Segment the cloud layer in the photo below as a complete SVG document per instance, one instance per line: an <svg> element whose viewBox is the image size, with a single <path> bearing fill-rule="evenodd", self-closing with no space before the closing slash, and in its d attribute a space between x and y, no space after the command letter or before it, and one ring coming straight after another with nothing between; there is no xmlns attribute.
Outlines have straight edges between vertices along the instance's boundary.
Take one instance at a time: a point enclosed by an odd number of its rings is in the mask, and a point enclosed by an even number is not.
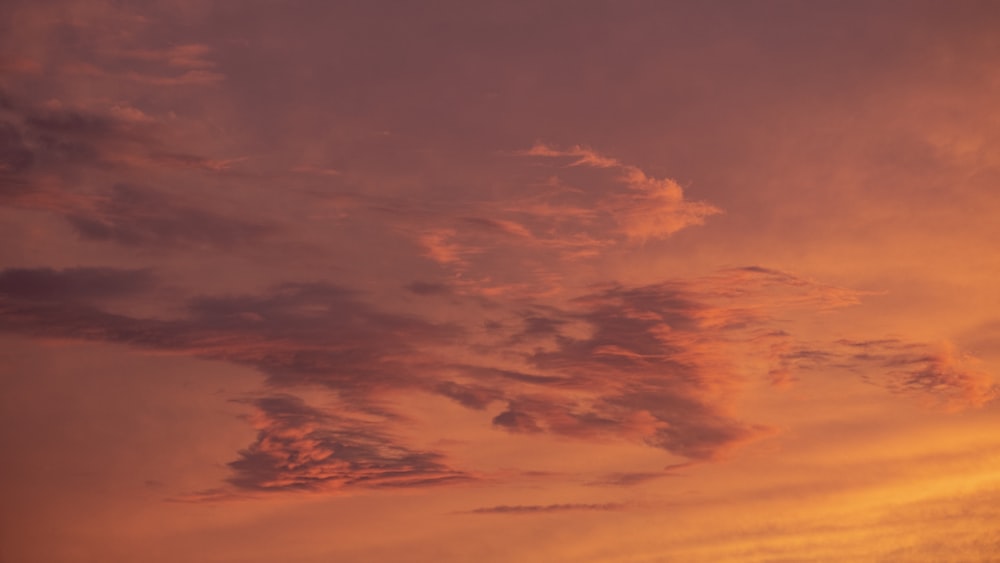
<svg viewBox="0 0 1000 563"><path fill-rule="evenodd" d="M982 405L996 398L997 388L990 377L951 355L921 344L896 340L838 341L807 347L782 330L774 315L790 305L820 309L850 301L848 292L772 270L754 267L721 272L706 279L630 287L617 284L590 289L559 306L493 300L489 315L506 314L507 320L477 338L475 326L486 319L438 324L415 315L385 312L367 303L363 294L327 283L283 284L260 294L194 297L184 304L185 314L176 318L144 318L110 312L101 305L107 299L126 299L155 290L156 280L149 271L102 269L0 271L1 330L42 338L97 340L252 366L265 375L275 394L246 400L258 438L232 462L231 486L251 491L298 490L335 490L347 487L427 486L473 479L476 467L452 467L445 452L414 449L394 435L407 424L388 397L405 390L443 396L471 410L500 409L483 423L514 434L549 434L598 443L617 441L643 444L692 461L716 459L742 443L771 434L772 429L740 419L733 405L748 377L739 363L753 359L744 346L769 342L770 372L805 373L823 367L848 370L891 391L917 395L954 409ZM317 387L333 393L338 406L308 405L294 393ZM416 291L422 299L435 297L436 291ZM456 364L456 350L468 360Z"/></svg>

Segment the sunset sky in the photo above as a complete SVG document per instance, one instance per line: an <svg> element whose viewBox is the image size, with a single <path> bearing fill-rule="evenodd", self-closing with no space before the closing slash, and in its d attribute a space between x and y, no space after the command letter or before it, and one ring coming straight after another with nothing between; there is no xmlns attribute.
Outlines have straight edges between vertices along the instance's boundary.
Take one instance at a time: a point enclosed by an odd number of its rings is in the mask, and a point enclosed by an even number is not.
<svg viewBox="0 0 1000 563"><path fill-rule="evenodd" d="M5 563L650 562L1000 562L1000 1L636 1L6 0L0 6L0 560Z"/></svg>

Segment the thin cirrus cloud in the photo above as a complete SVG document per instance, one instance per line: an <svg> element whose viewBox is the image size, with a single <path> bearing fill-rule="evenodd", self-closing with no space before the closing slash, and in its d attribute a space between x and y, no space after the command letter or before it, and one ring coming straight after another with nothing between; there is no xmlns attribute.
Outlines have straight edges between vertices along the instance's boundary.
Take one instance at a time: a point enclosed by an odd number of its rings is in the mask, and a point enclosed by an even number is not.
<svg viewBox="0 0 1000 563"><path fill-rule="evenodd" d="M563 512L578 511L616 511L624 509L626 505L619 503L587 504L581 503L567 503L565 504L533 505L501 505L479 508L468 511L471 514L520 514L524 515L531 514Z"/></svg>

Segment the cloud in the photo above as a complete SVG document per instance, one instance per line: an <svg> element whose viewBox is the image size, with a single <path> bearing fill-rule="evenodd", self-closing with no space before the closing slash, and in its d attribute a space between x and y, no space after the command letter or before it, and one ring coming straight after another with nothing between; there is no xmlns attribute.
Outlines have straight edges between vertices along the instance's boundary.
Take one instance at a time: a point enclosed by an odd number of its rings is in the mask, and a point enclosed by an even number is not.
<svg viewBox="0 0 1000 563"><path fill-rule="evenodd" d="M252 420L260 434L231 466L235 474L230 483L237 488L252 490L332 489L349 486L384 487L413 487L469 479L468 474L447 468L440 453L410 449L394 440L388 430L396 417L380 403L379 392L409 388L458 396L460 389L437 382L421 366L420 344L442 340L455 330L415 318L379 312L360 301L354 292L326 284L285 284L259 296L198 297L187 302L188 316L172 319L139 318L107 312L97 306L98 299L135 295L152 285L147 271L84 269L59 270L0 270L0 330L42 338L66 338L120 343L153 350L250 365L268 376L274 387L292 389L318 385L333 391L342 403L335 413L308 406L298 398L284 394L248 401L255 410Z"/></svg>
<svg viewBox="0 0 1000 563"><path fill-rule="evenodd" d="M272 226L221 215L183 203L160 192L127 184L116 184L106 198L98 201L94 209L70 213L66 218L80 236L93 240L114 242L130 246L154 247L163 246L207 245L229 247L250 244L274 230Z"/></svg>
<svg viewBox="0 0 1000 563"><path fill-rule="evenodd" d="M796 373L836 370L843 370L855 374L863 380L899 395L911 397L931 407L952 410L981 407L1000 398L1000 386L979 360L972 355L959 353L950 342L942 342L937 344L899 339L894 337L867 339L841 339L831 342L798 342L788 333L776 333L757 337L758 344L763 345L768 341L772 383L783 385L793 382Z"/></svg>
<svg viewBox="0 0 1000 563"><path fill-rule="evenodd" d="M519 151L515 153L523 156L565 158L573 159L568 166L588 166L600 168L621 168L625 166L616 159L603 156L590 149L576 145L568 149L563 150L559 150L540 142L536 142L530 149Z"/></svg>
<svg viewBox="0 0 1000 563"><path fill-rule="evenodd" d="M585 504L575 503L568 503L566 504L534 505L502 505L478 508L467 512L471 514L530 514L564 512L579 511L617 511L625 508L625 504L617 503Z"/></svg>
<svg viewBox="0 0 1000 563"><path fill-rule="evenodd" d="M149 140L147 125L122 118L112 113L64 107L60 104L49 104L45 107L10 99L5 112L0 113L0 173L4 181L5 189L0 193L7 201L30 207L32 203L31 195L55 183L65 190L85 169L106 169L121 161L122 155L138 153Z"/></svg>
<svg viewBox="0 0 1000 563"><path fill-rule="evenodd" d="M556 294L563 290L562 278L568 264L591 261L612 255L616 250L666 238L683 229L700 224L720 210L709 204L687 199L682 188L672 180L655 178L636 167L579 147L563 151L541 144L530 149L498 157L496 188L481 195L446 201L363 196L358 194L326 195L324 199L339 210L338 219L361 226L374 220L391 225L395 234L409 240L419 254L459 281L452 283L456 293L472 296L538 296L542 293ZM558 163L569 158L569 167Z"/></svg>
<svg viewBox="0 0 1000 563"><path fill-rule="evenodd" d="M178 194L119 180L106 189L104 177L127 178L150 168L194 169L209 173L225 172L236 159L221 160L167 150L158 139L163 133L159 122L137 109L119 104L98 110L53 103L38 105L12 100L0 117L0 201L13 207L46 211L64 217L81 238L142 247L219 246L231 247L259 241L264 236L274 231L274 227L263 222L223 215L208 209L204 203L188 201Z"/></svg>
<svg viewBox="0 0 1000 563"><path fill-rule="evenodd" d="M212 68L216 66L207 56L213 51L211 47L205 44L182 44L162 49L140 49L107 51L106 54L122 59L162 63L171 67L189 69L201 69Z"/></svg>
<svg viewBox="0 0 1000 563"><path fill-rule="evenodd" d="M590 485L621 486L625 487L637 485L665 477L671 474L663 472L616 472L604 476L599 480L587 484Z"/></svg>
<svg viewBox="0 0 1000 563"><path fill-rule="evenodd" d="M102 101L74 104L53 100L40 103L0 93L5 102L0 109L0 177L4 180L0 195L6 202L17 206L61 212L75 206L64 200L81 197L91 185L91 177L98 173L116 172L118 179L147 169L199 170L206 173L219 173L227 170L242 158L222 159L193 154L174 149L165 143L167 125L165 121L127 104Z"/></svg>
<svg viewBox="0 0 1000 563"><path fill-rule="evenodd" d="M703 202L693 202L685 200L682 188L673 180L652 178L638 167L621 163L619 160L601 155L591 149L577 146L562 150L537 142L532 148L515 154L530 157L539 157L571 160L569 167L587 167L612 170L617 174L612 180L626 189L607 193L593 203L595 209L611 216L615 220L617 230L628 242L644 242L649 240L665 238L686 227L703 224L706 217L722 212L719 208Z"/></svg>
<svg viewBox="0 0 1000 563"><path fill-rule="evenodd" d="M476 385L460 384L453 381L443 381L432 388L436 393L454 400L466 407L471 409L482 410L494 402L503 398L503 393L499 388L482 385Z"/></svg>
<svg viewBox="0 0 1000 563"><path fill-rule="evenodd" d="M102 297L112 294L105 286L115 286L120 293L136 293L142 276L132 271L93 270L8 270L0 272L0 280L7 280L8 292L0 294L4 314L0 329L23 333L114 342L255 366L281 385L317 384L357 393L387 385L419 386L425 384L397 361L420 359L415 347L455 336L457 328L430 323L415 317L381 312L363 302L356 293L330 284L283 284L259 295L194 297L185 304L187 316L170 319L140 318L108 313L90 301L62 301L57 290L34 291L47 299L36 299L26 290L19 290L22 280L44 280L48 286L77 295L97 296L93 279L101 280Z"/></svg>
<svg viewBox="0 0 1000 563"><path fill-rule="evenodd" d="M149 158L152 163L177 168L185 168L215 172L221 172L229 170L236 163L246 160L244 157L227 159L213 159L191 154L172 152L154 152L149 154Z"/></svg>
<svg viewBox="0 0 1000 563"><path fill-rule="evenodd" d="M404 288L417 295L424 296L430 296L447 295L452 293L452 288L446 284L432 282L414 281L404 287Z"/></svg>
<svg viewBox="0 0 1000 563"><path fill-rule="evenodd" d="M299 398L288 395L277 395L252 400L255 411L251 419L258 432L256 441L239 454L239 458L229 464L236 474L228 480L238 488L252 490L330 490L353 486L374 487L403 487L426 486L469 480L469 475L446 467L441 454L424 451L415 451L398 444L386 434L379 424L327 412L308 406Z"/></svg>
<svg viewBox="0 0 1000 563"><path fill-rule="evenodd" d="M0 174L10 181L30 168L35 163L35 154L26 143L23 135L19 129L10 123L0 123ZM5 190L11 190L14 186L8 184Z"/></svg>
<svg viewBox="0 0 1000 563"><path fill-rule="evenodd" d="M131 295L150 289L154 284L154 278L150 270L125 270L109 268L75 268L59 271L48 268L39 269L8 269L0 271L0 296L9 299L32 301L90 301L106 297L119 297Z"/></svg>
<svg viewBox="0 0 1000 563"><path fill-rule="evenodd" d="M163 86L200 85L211 84L225 80L226 76L221 73L202 70L189 70L177 75L166 76L160 75L152 75L134 72L128 72L124 76L132 80L152 85Z"/></svg>
<svg viewBox="0 0 1000 563"><path fill-rule="evenodd" d="M217 82L226 79L212 58L214 49L206 43L157 44L149 30L159 22L119 5L111 9L98 8L82 12L75 9L64 15L49 15L34 23L32 27L36 35L42 36L53 49L48 50L46 63L64 82L82 75L96 81L109 82L120 88L127 87L123 82L131 81L160 86L171 86ZM113 34L103 33L108 29L115 29Z"/></svg>
<svg viewBox="0 0 1000 563"><path fill-rule="evenodd" d="M666 477L679 475L674 471L692 467L699 462L685 462L670 465L658 472L615 472L604 475L594 481L587 483L587 485L598 486L611 486L628 487L637 485Z"/></svg>
<svg viewBox="0 0 1000 563"><path fill-rule="evenodd" d="M707 307L669 285L634 288L615 287L579 298L575 310L564 311L550 323L536 319L528 323L554 332L558 346L551 351L525 350L521 360L535 369L519 370L489 364L489 354L481 357L482 364L453 362L450 350L462 345L464 329L377 310L363 302L357 293L329 284L284 284L259 295L198 297L187 301L188 316L171 319L136 318L104 311L86 298L138 291L142 286L131 272L5 271L0 276L11 289L0 303L3 313L0 329L27 335L107 341L253 366L268 376L270 384L287 390L318 384L351 401L355 409L387 412L378 403L382 392L410 389L443 395L477 411L501 401L506 409L492 418L495 427L510 431L545 432L587 440L625 440L642 442L695 460L713 458L726 449L761 434L762 429L739 422L725 412L725 392L735 384L708 356L718 355L697 340L720 343L711 331L701 335L697 312ZM256 467L273 466L282 455L267 447L299 448L303 445L290 439L294 421L321 421L336 428L347 421L300 408L296 416L287 402L254 403L261 411L261 429L277 437L252 449ZM47 280L43 299L28 299L15 280ZM582 322L590 326L590 336L573 336L562 327ZM54 297L60 289L79 293L80 299L67 302ZM248 460L236 469L263 479L264 469L251 471ZM280 481L302 486L299 482L282 473ZM506 347L507 337L499 334L497 346ZM88 287L109 287L102 294Z"/></svg>
<svg viewBox="0 0 1000 563"><path fill-rule="evenodd" d="M762 349L773 367L792 373L817 368L848 369L895 392L935 397L950 406L982 405L996 397L996 387L985 373L971 369L970 361L942 348L934 353L924 345L888 339L806 345L781 328L776 314L792 305L815 309L851 302L842 291L774 270L752 267L726 271L704 278L635 286L608 284L591 288L558 307L497 299L486 311L505 320L490 331L481 331L484 318L470 317L459 323L437 323L412 315L385 311L366 302L364 294L329 283L285 283L256 294L193 297L184 304L185 315L168 319L132 317L103 310L101 300L117 297L139 297L156 285L150 272L93 268L0 271L0 330L33 337L96 340L250 366L265 374L274 394L248 401L259 436L232 464L231 486L246 490L332 490L345 487L422 486L470 479L474 468L451 468L444 453L409 447L392 432L405 422L386 398L403 390L440 395L478 413L498 405L482 425L511 433L544 433L597 443L622 441L643 444L694 462L720 459L737 446L770 435L772 429L741 420L733 407L746 378L741 362L748 358L744 345ZM339 401L335 410L310 406L291 393L319 386ZM654 475L621 473L603 481L625 485L652 479Z"/></svg>
<svg viewBox="0 0 1000 563"><path fill-rule="evenodd" d="M557 348L532 354L530 361L541 370L558 373L595 394L586 409L578 405L547 405L539 408L537 400L515 405L513 412L542 421L556 432L581 435L610 433L643 441L676 454L695 459L713 458L729 447L765 433L765 429L738 422L725 411L726 396L740 381L723 359L725 334L703 320L713 318L714 305L701 301L690 289L672 283L631 288L616 286L577 298L578 309L571 314L591 326L591 333L584 337L559 337Z"/></svg>
<svg viewBox="0 0 1000 563"><path fill-rule="evenodd" d="M958 354L952 345L946 342L936 345L903 342L895 339L883 339L871 341L842 340L837 342L849 350L839 360L843 366L856 371L863 371L866 379L883 386L894 392L922 397L934 404L949 409L957 409L982 406L1000 398L1000 387L991 375L982 369L974 357Z"/></svg>
<svg viewBox="0 0 1000 563"><path fill-rule="evenodd" d="M458 265L465 264L465 255L476 253L477 249L454 242L456 231L449 229L438 229L421 234L418 241L424 250L424 255L434 261L444 265L454 264Z"/></svg>
<svg viewBox="0 0 1000 563"><path fill-rule="evenodd" d="M229 248L255 243L276 230L272 224L213 211L206 202L184 197L175 190L158 189L126 181L110 181L106 178L148 177L149 168L198 171L213 174L224 172L238 159L220 160L171 150L162 144L163 126L159 121L131 106L117 104L100 108L72 107L56 102L37 104L11 99L0 116L0 201L13 207L45 211L63 217L82 239L146 248L215 247Z"/></svg>

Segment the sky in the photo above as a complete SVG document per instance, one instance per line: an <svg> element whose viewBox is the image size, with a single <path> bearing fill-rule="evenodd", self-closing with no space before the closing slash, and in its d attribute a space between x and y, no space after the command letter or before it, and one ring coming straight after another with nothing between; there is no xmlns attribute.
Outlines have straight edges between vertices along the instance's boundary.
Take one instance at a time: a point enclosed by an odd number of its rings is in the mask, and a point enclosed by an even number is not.
<svg viewBox="0 0 1000 563"><path fill-rule="evenodd" d="M509 562L1000 561L1000 35L1000 3L983 1L540 1L8 0L0 6L0 463L0 560L11 563Z"/></svg>

